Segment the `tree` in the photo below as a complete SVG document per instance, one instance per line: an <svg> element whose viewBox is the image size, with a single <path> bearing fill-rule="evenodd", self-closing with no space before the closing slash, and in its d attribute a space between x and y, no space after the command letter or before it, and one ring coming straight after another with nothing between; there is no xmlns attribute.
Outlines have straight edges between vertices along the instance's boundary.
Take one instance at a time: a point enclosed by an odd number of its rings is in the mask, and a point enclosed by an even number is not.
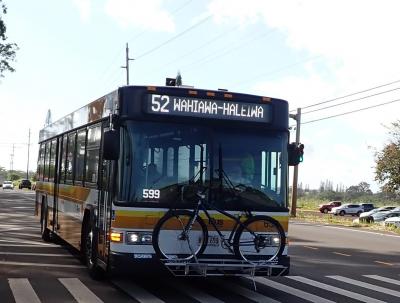
<svg viewBox="0 0 400 303"><path fill-rule="evenodd" d="M5 4L0 0L0 78L5 76L2 74L6 71L14 72L16 70L9 63L15 60L16 50L17 52L18 48L17 44L13 43L4 43L7 39L6 32L6 26L3 20L3 15L7 14L7 9Z"/></svg>
<svg viewBox="0 0 400 303"><path fill-rule="evenodd" d="M391 129L389 133L392 137L391 141L382 149L382 151L376 153L375 158L376 165L375 170L375 179L383 185L382 190L386 192L400 193L400 119L399 121L392 123Z"/></svg>

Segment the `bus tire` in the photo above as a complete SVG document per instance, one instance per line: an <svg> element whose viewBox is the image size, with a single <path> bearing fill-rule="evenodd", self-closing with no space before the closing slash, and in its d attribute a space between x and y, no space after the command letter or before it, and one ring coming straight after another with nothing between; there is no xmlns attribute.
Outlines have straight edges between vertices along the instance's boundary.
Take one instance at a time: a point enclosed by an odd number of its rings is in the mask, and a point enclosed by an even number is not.
<svg viewBox="0 0 400 303"><path fill-rule="evenodd" d="M86 265L88 270L89 275L95 280L99 280L103 278L105 273L102 269L97 262L97 232L95 228L93 220L88 220L84 226L84 241L83 243L84 247L83 251Z"/></svg>
<svg viewBox="0 0 400 303"><path fill-rule="evenodd" d="M44 198L42 201L41 210L41 235L42 239L46 242L51 242L52 238L51 237L51 233L49 229L47 228L48 220L48 210L47 203L44 202Z"/></svg>

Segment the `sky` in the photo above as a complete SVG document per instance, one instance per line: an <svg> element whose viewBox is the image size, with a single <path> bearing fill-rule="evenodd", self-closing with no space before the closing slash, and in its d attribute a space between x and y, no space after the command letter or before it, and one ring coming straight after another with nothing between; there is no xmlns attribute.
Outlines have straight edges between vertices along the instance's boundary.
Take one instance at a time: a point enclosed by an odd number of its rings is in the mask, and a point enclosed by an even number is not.
<svg viewBox="0 0 400 303"><path fill-rule="evenodd" d="M51 110L53 121L126 84L125 57L125 44L129 43L130 70L130 84L147 85L165 85L165 77L175 77L178 71L182 74L183 84L209 89L223 88L233 92L241 92L284 99L289 102L290 110L302 109L301 142L305 144L304 162L299 166L299 182L312 188L318 188L321 181L330 180L333 184L347 187L364 181L370 184L373 191L377 191L380 185L374 179L375 153L389 142L388 126L399 118L400 100L400 42L398 38L400 2L395 0L325 0L284 1L252 0L241 1L231 0L66 0L51 1L4 0L9 12L4 17L7 27L8 42L16 42L20 49L17 54L16 73L7 73L0 80L0 165L9 169L14 146L13 169L27 170L28 135L31 130L29 170L36 170L38 133L45 123L47 111ZM387 104L358 112L322 120L327 117L378 105ZM337 98L337 100L312 107L306 107ZM295 140L295 132L293 128L290 139ZM290 126L296 122L291 119Z"/></svg>

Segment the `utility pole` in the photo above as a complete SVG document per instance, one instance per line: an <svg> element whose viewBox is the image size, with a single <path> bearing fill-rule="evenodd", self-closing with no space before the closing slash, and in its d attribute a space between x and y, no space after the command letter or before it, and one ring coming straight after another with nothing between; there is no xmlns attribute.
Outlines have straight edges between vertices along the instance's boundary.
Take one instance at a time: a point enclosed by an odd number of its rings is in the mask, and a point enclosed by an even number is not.
<svg viewBox="0 0 400 303"><path fill-rule="evenodd" d="M293 175L292 194L291 211L291 215L292 217L296 217L297 200L297 196L298 176L298 165L295 165ZM293 114L288 115L292 118L296 120L296 147L299 145L300 141L300 134L301 114L301 108L297 108L297 114L293 115Z"/></svg>
<svg viewBox="0 0 400 303"><path fill-rule="evenodd" d="M134 60L133 58L129 58L129 50L128 43L126 43L126 66L121 66L121 68L125 68L126 69L126 73L127 85L129 85L129 61L133 61Z"/></svg>
<svg viewBox="0 0 400 303"><path fill-rule="evenodd" d="M15 149L15 145L13 142L12 148L12 152L10 156L10 175L12 174L13 168L14 155Z"/></svg>
<svg viewBox="0 0 400 303"><path fill-rule="evenodd" d="M29 128L28 143L28 151L27 166L26 179L29 179L29 162L30 158L29 160L30 156L30 143L31 131Z"/></svg>

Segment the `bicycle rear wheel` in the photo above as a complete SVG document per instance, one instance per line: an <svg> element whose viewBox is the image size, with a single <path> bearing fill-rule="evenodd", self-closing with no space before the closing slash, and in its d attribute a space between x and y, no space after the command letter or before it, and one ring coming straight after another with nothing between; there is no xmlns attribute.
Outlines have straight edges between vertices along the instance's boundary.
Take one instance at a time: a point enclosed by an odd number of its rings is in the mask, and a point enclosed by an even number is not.
<svg viewBox="0 0 400 303"><path fill-rule="evenodd" d="M202 254L207 246L208 240L208 233L207 228L203 220L198 216L191 226L190 223L195 213L185 210L174 210L166 213L160 220L155 227L152 238L154 250L160 259L184 259L189 260Z"/></svg>
<svg viewBox="0 0 400 303"><path fill-rule="evenodd" d="M240 225L235 235L233 244L235 255L239 258L254 264L260 264L275 261L282 253L284 249L286 240L285 234L282 227L278 221L270 217L258 215L250 218Z"/></svg>

